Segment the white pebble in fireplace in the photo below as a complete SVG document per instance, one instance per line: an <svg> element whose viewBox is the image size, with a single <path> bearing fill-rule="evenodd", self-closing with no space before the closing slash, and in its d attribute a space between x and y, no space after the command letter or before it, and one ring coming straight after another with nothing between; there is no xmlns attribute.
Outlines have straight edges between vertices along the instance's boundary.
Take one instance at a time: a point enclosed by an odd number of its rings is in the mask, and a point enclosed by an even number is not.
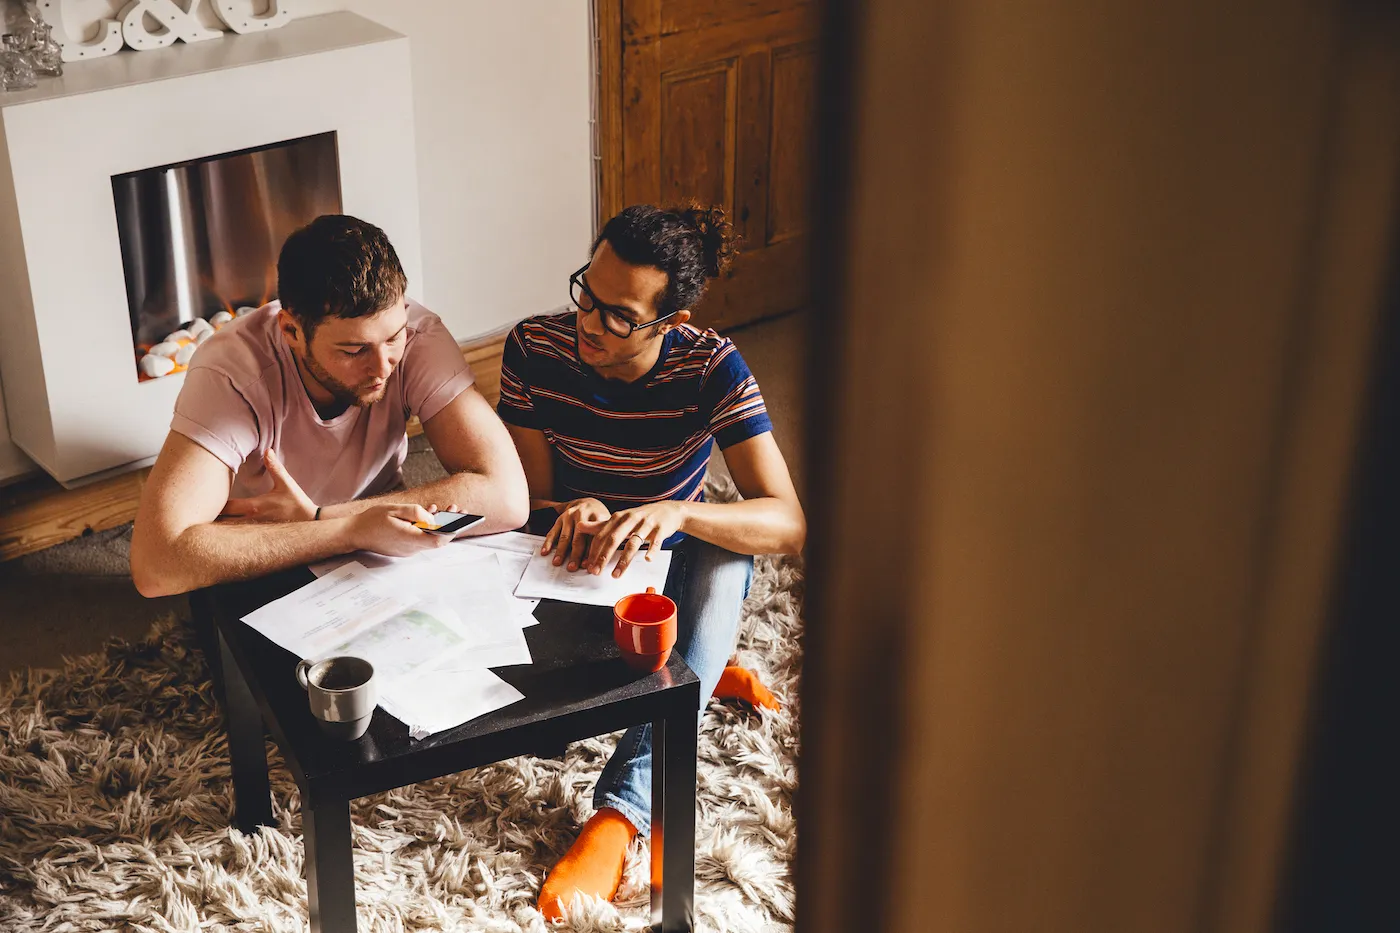
<svg viewBox="0 0 1400 933"><path fill-rule="evenodd" d="M157 378L186 370L195 350L226 323L234 319L234 315L226 311L219 311L209 318L195 318L189 328L173 332L148 349L142 350L138 347L138 368L141 378ZM244 313L253 309L244 307Z"/></svg>
<svg viewBox="0 0 1400 933"><path fill-rule="evenodd" d="M280 238L318 212L340 209L380 224L393 240L415 290L423 290L408 39L351 13L335 13L294 21L280 30L72 64L61 81L0 97L0 279L7 287L0 309L0 378L12 441L60 482L72 486L150 463L163 442L186 366L200 344L238 312L272 297ZM238 156L275 158L307 139L319 139L320 155L287 157L296 165L330 156L332 184L291 211L267 210L268 196L209 199L209 191L226 191ZM266 182L266 164L250 174ZM261 199L262 214L247 208Z"/></svg>

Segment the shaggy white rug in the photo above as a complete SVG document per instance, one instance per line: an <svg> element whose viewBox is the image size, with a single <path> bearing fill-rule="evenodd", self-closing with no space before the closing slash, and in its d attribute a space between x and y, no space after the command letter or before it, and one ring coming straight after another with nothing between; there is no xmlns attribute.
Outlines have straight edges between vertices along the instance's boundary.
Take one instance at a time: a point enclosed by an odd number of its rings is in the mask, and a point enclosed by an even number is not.
<svg viewBox="0 0 1400 933"><path fill-rule="evenodd" d="M0 692L0 931L302 931L307 925L299 792L269 742L277 826L248 836L231 827L232 797L223 725L203 660L188 629L168 618L138 644L111 641L102 653L69 660L61 670L20 672ZM572 744L563 760L524 757L357 801L352 805L358 916L360 931L608 931L644 929L648 922L647 849L635 843L617 902L589 901L554 928L533 907L545 871L565 851L591 810L591 789L618 737L613 735ZM696 909L698 929L719 931L790 930L794 897L791 875L795 830L792 808L799 700L801 568L795 560L760 558L741 629L740 660L759 671L785 704L778 714L710 703L699 740Z"/></svg>

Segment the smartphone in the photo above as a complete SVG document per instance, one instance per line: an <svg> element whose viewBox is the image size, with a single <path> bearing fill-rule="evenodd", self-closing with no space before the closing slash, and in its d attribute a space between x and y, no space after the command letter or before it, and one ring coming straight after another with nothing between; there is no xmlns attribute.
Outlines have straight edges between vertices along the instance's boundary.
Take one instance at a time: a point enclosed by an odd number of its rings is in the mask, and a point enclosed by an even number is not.
<svg viewBox="0 0 1400 933"><path fill-rule="evenodd" d="M431 522L414 522L415 526L427 532L451 537L469 529L484 521L485 516L481 515L441 511L433 514Z"/></svg>

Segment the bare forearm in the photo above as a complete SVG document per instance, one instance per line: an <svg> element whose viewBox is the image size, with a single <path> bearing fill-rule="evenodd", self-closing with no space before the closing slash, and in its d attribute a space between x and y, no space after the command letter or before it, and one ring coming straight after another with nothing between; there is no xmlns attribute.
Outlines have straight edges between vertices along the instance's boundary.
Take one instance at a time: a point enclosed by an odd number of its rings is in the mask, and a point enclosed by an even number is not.
<svg viewBox="0 0 1400 933"><path fill-rule="evenodd" d="M219 583L248 579L325 559L355 549L349 540L349 518L327 519L311 522L230 524L224 521L194 525L178 535L155 554L133 550L133 576L140 591L146 596L169 595L190 591Z"/></svg>
<svg viewBox="0 0 1400 933"><path fill-rule="evenodd" d="M781 554L796 553L804 547L806 530L805 519L799 506L777 498L757 498L731 503L685 502L685 515L680 531L739 554Z"/></svg>
<svg viewBox="0 0 1400 933"><path fill-rule="evenodd" d="M459 512L485 515L487 520L465 533L469 535L486 534L513 529L523 525L528 516L514 500L520 495L508 488L508 484L483 474L468 472L460 472L421 486L393 491L379 496L324 506L321 513L322 521L354 515L374 505L391 504L414 504L426 507L435 505L442 510L454 504Z"/></svg>

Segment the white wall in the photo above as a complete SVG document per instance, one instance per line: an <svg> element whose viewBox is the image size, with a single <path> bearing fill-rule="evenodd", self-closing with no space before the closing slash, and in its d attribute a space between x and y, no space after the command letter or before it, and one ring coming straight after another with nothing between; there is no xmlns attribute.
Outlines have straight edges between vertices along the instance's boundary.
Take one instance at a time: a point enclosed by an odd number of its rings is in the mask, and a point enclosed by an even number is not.
<svg viewBox="0 0 1400 933"><path fill-rule="evenodd" d="M567 275L583 262L592 234L592 179L589 118L590 84L588 4L582 0L530 0L521 3L478 0L299 0L298 16L349 9L408 36L411 43L424 279L410 285L410 292L440 314L459 341L496 331L525 316L550 311L567 302ZM122 0L69 0L68 17L74 31L93 18L114 15ZM9 441L8 429L0 416L0 484L33 466ZM232 33L222 41L239 41Z"/></svg>
<svg viewBox="0 0 1400 933"><path fill-rule="evenodd" d="M592 181L590 130L589 4L584 0L295 0L294 15L301 17L348 9L408 36L411 44L425 281L409 285L415 296L441 315L460 341L487 333L527 316L567 304L567 276L583 262L592 234ZM102 16L116 16L125 0L66 0L66 22L75 33ZM215 24L211 11L203 9L207 23ZM232 32L221 41L238 41Z"/></svg>
<svg viewBox="0 0 1400 933"><path fill-rule="evenodd" d="M496 330L524 317L567 304L567 276L583 262L593 233L588 4L582 0L301 0L299 16L347 8L408 36L412 52L424 276L421 290L411 283L409 289L441 316L460 341Z"/></svg>
<svg viewBox="0 0 1400 933"><path fill-rule="evenodd" d="M3 408L3 393L0 391L0 485L29 474L37 469L36 465L16 446L9 439L10 435Z"/></svg>

